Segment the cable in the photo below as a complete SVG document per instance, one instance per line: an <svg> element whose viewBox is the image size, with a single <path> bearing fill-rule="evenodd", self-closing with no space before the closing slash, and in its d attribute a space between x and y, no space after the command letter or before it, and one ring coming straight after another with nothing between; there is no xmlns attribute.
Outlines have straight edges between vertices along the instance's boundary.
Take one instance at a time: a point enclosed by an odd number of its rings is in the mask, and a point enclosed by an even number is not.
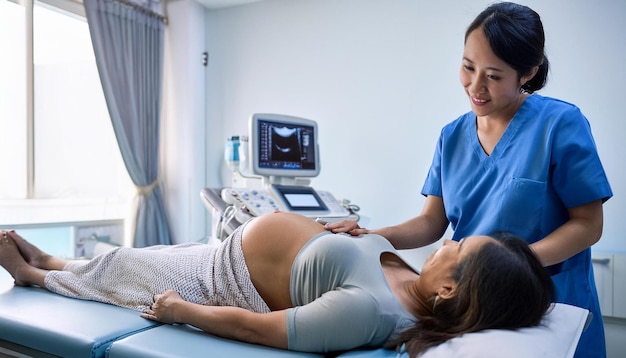
<svg viewBox="0 0 626 358"><path fill-rule="evenodd" d="M225 208L224 212L220 215L220 219L216 226L216 236L221 242L229 235L226 231L230 223L235 216L235 214L237 209L232 205L230 205Z"/></svg>
<svg viewBox="0 0 626 358"><path fill-rule="evenodd" d="M345 208L352 214L357 218L355 220L358 222L360 219L360 215L356 213L360 211L360 207L359 206L355 204L351 204L350 200L346 199L342 199L341 201L341 205Z"/></svg>

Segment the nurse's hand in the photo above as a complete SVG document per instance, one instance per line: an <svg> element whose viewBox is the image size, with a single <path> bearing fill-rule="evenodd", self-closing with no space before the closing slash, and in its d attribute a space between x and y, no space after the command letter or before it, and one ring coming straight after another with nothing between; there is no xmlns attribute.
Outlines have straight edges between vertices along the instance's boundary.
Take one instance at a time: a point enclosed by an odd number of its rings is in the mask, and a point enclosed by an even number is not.
<svg viewBox="0 0 626 358"><path fill-rule="evenodd" d="M369 230L360 227L356 221L352 220L344 220L336 222L324 224L325 229L334 233L347 233L353 236L356 236L369 233Z"/></svg>

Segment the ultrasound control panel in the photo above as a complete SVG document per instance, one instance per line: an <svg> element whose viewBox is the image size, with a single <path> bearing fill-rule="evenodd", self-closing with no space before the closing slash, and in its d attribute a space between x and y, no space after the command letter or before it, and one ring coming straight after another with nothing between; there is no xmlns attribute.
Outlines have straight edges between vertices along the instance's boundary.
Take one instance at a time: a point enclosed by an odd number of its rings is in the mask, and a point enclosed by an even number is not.
<svg viewBox="0 0 626 358"><path fill-rule="evenodd" d="M269 190L242 188L226 188L222 190L222 199L227 203L246 210L252 216L259 216L276 211L284 211L297 213L314 218L338 218L345 219L350 218L351 214L332 194L326 191L318 191L311 187L305 186L277 185L271 185Z"/></svg>

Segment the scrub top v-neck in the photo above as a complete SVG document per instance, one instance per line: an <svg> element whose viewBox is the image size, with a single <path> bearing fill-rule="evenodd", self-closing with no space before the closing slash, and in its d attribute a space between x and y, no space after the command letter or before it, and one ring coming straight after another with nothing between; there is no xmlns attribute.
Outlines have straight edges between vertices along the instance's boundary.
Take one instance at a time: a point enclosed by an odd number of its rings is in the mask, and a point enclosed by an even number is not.
<svg viewBox="0 0 626 358"><path fill-rule="evenodd" d="M499 230L506 230L522 237L532 243L544 237L568 220L567 208L578 206L599 199L608 199L612 193L594 143L589 124L578 108L565 102L535 94L526 99L510 122L490 155L485 153L478 139L476 128L476 117L471 111L443 128L430 169L421 194L443 197L446 214L454 230L455 241L473 234L490 234Z"/></svg>

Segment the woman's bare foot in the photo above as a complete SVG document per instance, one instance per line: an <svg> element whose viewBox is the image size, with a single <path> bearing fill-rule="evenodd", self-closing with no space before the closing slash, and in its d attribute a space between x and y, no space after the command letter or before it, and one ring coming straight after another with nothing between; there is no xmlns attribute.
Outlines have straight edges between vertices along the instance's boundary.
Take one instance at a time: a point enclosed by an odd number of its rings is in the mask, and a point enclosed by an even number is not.
<svg viewBox="0 0 626 358"><path fill-rule="evenodd" d="M21 273L32 267L25 260L20 253L18 248L13 239L3 232L0 236L0 265L11 274L15 281L15 284L19 286L28 286L30 283L21 279Z"/></svg>
<svg viewBox="0 0 626 358"><path fill-rule="evenodd" d="M62 270L67 261L62 259L56 258L44 252L24 239L19 235L13 231L6 231L7 235L11 237L15 243L21 255L28 264L34 267L47 270Z"/></svg>

